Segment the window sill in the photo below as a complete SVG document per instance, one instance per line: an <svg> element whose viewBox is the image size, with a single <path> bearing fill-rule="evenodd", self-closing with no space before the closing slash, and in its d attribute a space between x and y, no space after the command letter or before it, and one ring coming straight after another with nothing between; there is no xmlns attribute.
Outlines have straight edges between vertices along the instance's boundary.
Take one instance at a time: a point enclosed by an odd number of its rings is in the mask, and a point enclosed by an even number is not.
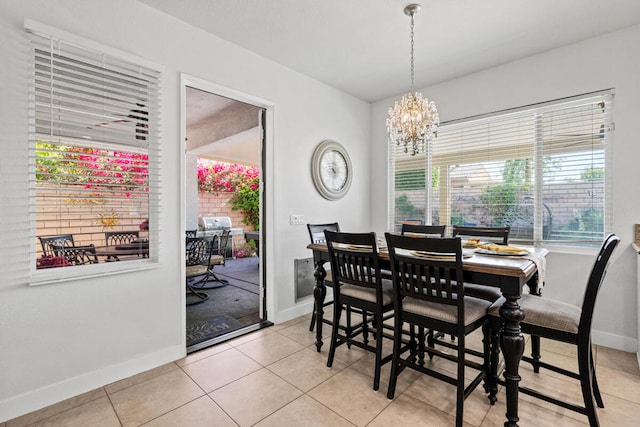
<svg viewBox="0 0 640 427"><path fill-rule="evenodd" d="M551 253L556 253L576 255L585 255L594 256L598 254L599 248L591 247L565 246L563 245L541 245Z"/></svg>
<svg viewBox="0 0 640 427"><path fill-rule="evenodd" d="M156 261L143 260L139 261L123 261L116 263L90 265L84 266L53 268L33 270L29 282L29 286L37 286L82 280L113 275L130 273L158 268L160 264ZM125 266L115 265L123 263L128 264Z"/></svg>

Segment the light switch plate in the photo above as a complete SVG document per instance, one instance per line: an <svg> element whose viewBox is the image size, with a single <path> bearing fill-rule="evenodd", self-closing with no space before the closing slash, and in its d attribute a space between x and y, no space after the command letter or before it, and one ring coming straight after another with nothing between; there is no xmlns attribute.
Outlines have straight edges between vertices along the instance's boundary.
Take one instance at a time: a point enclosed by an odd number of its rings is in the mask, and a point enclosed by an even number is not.
<svg viewBox="0 0 640 427"><path fill-rule="evenodd" d="M302 214L290 214L290 225L304 225L304 215Z"/></svg>

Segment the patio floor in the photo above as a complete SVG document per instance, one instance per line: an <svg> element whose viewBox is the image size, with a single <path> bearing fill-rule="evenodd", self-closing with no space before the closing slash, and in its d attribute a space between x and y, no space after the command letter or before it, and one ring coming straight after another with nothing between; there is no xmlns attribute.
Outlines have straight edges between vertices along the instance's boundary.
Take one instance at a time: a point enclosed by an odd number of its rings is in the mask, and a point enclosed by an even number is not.
<svg viewBox="0 0 640 427"><path fill-rule="evenodd" d="M259 257L249 257L238 259L227 259L225 266L216 266L213 271L221 279L229 280L228 286L202 291L208 295L209 299L203 303L187 306L186 315L187 347L203 342L260 322L259 311Z"/></svg>

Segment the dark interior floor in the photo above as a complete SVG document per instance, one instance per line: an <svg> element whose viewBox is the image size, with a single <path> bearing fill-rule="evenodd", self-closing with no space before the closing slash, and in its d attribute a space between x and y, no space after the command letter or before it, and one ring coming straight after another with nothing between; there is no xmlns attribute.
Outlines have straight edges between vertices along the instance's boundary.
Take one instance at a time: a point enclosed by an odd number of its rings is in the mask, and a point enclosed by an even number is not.
<svg viewBox="0 0 640 427"><path fill-rule="evenodd" d="M259 309L259 257L249 257L238 259L227 259L225 266L216 266L213 271L218 278L228 280L229 285L208 290L203 290L209 297L207 301L193 305L188 305L186 311L186 325L187 347L200 343L260 322ZM193 298L188 295L187 300L193 302Z"/></svg>

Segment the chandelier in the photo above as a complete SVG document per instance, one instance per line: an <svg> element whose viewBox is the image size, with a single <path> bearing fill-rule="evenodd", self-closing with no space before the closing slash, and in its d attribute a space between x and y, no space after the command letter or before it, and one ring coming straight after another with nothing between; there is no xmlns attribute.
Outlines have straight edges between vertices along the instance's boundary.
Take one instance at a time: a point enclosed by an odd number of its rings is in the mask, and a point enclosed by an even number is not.
<svg viewBox="0 0 640 427"><path fill-rule="evenodd" d="M397 145L403 144L407 154L410 148L412 156L419 152L419 146L423 143L430 141L437 136L437 128L439 124L439 118L435 103L430 101L418 92L414 92L414 15L421 9L419 4L410 4L404 8L404 13L411 18L411 91L404 95L401 100L396 102L393 108L389 108L389 116L386 121L388 135L391 141L395 141Z"/></svg>

